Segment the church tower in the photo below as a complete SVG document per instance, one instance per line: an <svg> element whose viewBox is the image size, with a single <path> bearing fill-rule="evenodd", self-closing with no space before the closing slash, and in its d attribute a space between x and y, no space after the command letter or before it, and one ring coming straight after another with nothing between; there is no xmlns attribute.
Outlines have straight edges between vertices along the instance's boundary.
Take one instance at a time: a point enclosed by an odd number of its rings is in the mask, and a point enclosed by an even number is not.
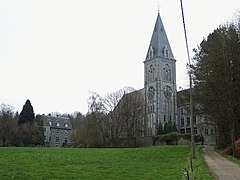
<svg viewBox="0 0 240 180"><path fill-rule="evenodd" d="M176 92L176 61L174 58L167 36L159 13L158 12L157 19L155 25L150 43L144 63L144 77L145 111L145 121L146 135L149 136L156 135L160 122L163 126L170 121L173 123L176 123L177 115Z"/></svg>

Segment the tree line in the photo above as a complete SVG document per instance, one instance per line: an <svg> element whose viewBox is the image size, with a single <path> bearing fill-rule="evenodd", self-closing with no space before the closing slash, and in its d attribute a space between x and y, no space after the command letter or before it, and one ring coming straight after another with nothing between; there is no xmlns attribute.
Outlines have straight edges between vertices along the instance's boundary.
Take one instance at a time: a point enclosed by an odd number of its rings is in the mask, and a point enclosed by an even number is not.
<svg viewBox="0 0 240 180"><path fill-rule="evenodd" d="M240 60L240 19L237 19L238 23L232 22L220 26L211 33L205 38L194 52L193 64L190 69L194 76L194 83L196 92L195 101L198 101L202 106L202 112L208 115L209 122L215 126L217 135L216 138L216 142L218 146L224 148L230 145L233 149L233 155L235 151L235 142L240 136Z"/></svg>
<svg viewBox="0 0 240 180"><path fill-rule="evenodd" d="M108 93L107 95L103 97L98 94L94 92L91 93L88 103L89 104L88 113L85 115L78 113L76 117L71 119L73 127L72 139L75 146L80 147L107 147L130 146L136 146L136 138L142 136L144 132L143 122L144 118L143 110L144 106L144 100L141 92L137 91L136 92L133 88L127 87L112 93Z"/></svg>
<svg viewBox="0 0 240 180"><path fill-rule="evenodd" d="M44 133L43 124L42 120L39 115L35 116L33 108L30 101L28 100L27 100L23 107L22 112L21 110L20 115L18 112L14 113L14 109L12 106L3 104L0 107L0 146L34 146L41 145L41 147L44 143Z"/></svg>
<svg viewBox="0 0 240 180"><path fill-rule="evenodd" d="M73 146L78 147L106 147L129 146L136 146L136 138L144 134L143 119L144 101L143 96L140 91L136 91L132 88L128 87L115 92L109 93L103 97L92 91L88 101L88 112L84 115L79 112L72 114L66 114L54 113L58 116L67 116L70 120L73 127L71 135ZM44 129L42 117L41 115L35 115L30 100L27 100L20 113L14 112L14 108L12 106L3 104L0 107L0 146L44 146Z"/></svg>

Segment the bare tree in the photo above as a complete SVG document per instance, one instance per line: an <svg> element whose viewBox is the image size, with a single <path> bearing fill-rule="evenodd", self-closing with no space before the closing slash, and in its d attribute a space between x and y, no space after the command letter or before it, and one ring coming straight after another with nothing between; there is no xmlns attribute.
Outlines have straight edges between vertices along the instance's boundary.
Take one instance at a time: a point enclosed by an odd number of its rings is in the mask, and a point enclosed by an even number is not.
<svg viewBox="0 0 240 180"><path fill-rule="evenodd" d="M108 130L109 128L109 133L110 141L112 145L117 145L119 142L119 140L123 126L124 126L124 122L123 122L121 109L119 106L120 102L126 91L122 89L115 92L107 94L104 98L103 100L104 108L108 115L107 124Z"/></svg>
<svg viewBox="0 0 240 180"><path fill-rule="evenodd" d="M120 138L129 139L137 138L144 131L142 126L143 120L143 95L138 91L136 91L132 88L128 87L122 89L115 92L109 93L103 97L96 93L92 92L88 102L89 106L87 116L86 114L85 119L80 122L79 126L74 129L72 136L74 142L78 144L83 143L96 146L120 146Z"/></svg>
<svg viewBox="0 0 240 180"><path fill-rule="evenodd" d="M137 137L139 137L143 135L144 131L143 121L144 117L144 99L142 94L138 91L135 91L125 95L124 96L122 99L121 110L122 119L123 121L125 134L128 139L130 139L134 138L135 145L136 147L136 141Z"/></svg>
<svg viewBox="0 0 240 180"><path fill-rule="evenodd" d="M120 90L116 92L112 93L106 95L103 102L104 106L105 109L109 116L108 120L107 122L111 139L112 144L114 145L118 145L119 143L120 138L130 139L138 137L142 133L143 129L142 123L143 121L143 96L139 91L135 91L133 88L127 87L125 88Z"/></svg>
<svg viewBox="0 0 240 180"><path fill-rule="evenodd" d="M96 135L96 141L105 143L103 144L107 144L108 142L108 130L106 122L107 122L107 113L105 110L104 104L103 103L103 99L99 94L92 92L92 93L89 99L89 111L87 115L88 119L88 123L91 122L91 125L94 129L91 129L92 132L93 130L95 131L91 133L93 134L94 132Z"/></svg>
<svg viewBox="0 0 240 180"><path fill-rule="evenodd" d="M14 135L17 129L17 123L14 119L14 113L13 109L15 109L11 106L3 104L1 104L0 109L0 138L2 142L2 146L5 146L7 141L10 145L14 137Z"/></svg>

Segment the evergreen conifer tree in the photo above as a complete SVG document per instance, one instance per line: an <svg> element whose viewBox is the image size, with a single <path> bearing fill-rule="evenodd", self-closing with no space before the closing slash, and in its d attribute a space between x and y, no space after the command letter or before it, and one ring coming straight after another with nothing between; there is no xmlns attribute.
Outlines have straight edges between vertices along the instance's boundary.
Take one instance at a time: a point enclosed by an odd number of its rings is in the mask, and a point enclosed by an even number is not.
<svg viewBox="0 0 240 180"><path fill-rule="evenodd" d="M19 124L28 123L33 123L34 121L34 113L33 108L31 104L30 100L28 100L24 103L26 104L24 105L22 110L19 116L19 121L18 119Z"/></svg>
<svg viewBox="0 0 240 180"><path fill-rule="evenodd" d="M178 130L175 122L174 121L173 128L173 132L178 132Z"/></svg>
<svg viewBox="0 0 240 180"><path fill-rule="evenodd" d="M169 127L167 121L164 125L164 133L169 133Z"/></svg>
<svg viewBox="0 0 240 180"><path fill-rule="evenodd" d="M160 121L157 131L157 135L159 135L164 134L164 130L161 122Z"/></svg>

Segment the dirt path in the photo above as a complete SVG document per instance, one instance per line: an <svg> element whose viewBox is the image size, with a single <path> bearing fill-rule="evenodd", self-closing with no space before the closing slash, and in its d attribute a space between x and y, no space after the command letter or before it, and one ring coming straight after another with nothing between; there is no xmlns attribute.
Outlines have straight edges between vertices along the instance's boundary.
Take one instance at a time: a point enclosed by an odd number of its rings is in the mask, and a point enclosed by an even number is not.
<svg viewBox="0 0 240 180"><path fill-rule="evenodd" d="M208 146L202 149L202 154L205 161L211 172L215 175L216 179L221 180L240 180L240 166L234 163L229 161L214 151L214 148L210 146Z"/></svg>

